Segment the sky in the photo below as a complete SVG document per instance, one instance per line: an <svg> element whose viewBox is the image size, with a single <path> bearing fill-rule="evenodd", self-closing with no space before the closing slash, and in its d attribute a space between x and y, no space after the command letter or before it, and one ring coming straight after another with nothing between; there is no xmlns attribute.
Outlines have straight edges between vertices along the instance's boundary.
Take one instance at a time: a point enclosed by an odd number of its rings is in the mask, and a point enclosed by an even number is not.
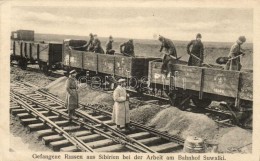
<svg viewBox="0 0 260 161"><path fill-rule="evenodd" d="M240 35L246 36L248 42L252 42L253 36L253 9L227 8L206 8L162 7L139 7L138 5L126 7L118 6L117 7L111 6L91 6L93 7L87 6L68 6L16 6L12 8L11 21L11 30L24 29L30 29L35 30L36 33L42 33L61 34L86 36L90 33L94 33L101 37L107 37L111 35L114 37L120 37L137 39L157 39L159 34L171 39L188 41L195 38L196 33L201 33L203 41L224 42L235 42Z"/></svg>

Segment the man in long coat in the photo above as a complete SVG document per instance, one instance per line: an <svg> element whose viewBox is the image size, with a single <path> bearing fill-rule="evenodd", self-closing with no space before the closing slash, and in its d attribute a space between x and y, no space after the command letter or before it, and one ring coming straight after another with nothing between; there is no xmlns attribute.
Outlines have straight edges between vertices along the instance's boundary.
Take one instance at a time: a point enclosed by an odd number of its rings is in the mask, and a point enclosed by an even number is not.
<svg viewBox="0 0 260 161"><path fill-rule="evenodd" d="M124 79L119 79L118 81L118 85L116 89L114 90L113 94L113 98L115 102L113 107L112 120L117 126L117 129L125 128L129 127L130 118L129 103L129 97L127 93L126 92L125 85L126 87L126 80Z"/></svg>
<svg viewBox="0 0 260 161"><path fill-rule="evenodd" d="M233 70L240 71L242 67L241 63L240 62L240 58L241 54L243 57L244 53L244 51L241 47L241 46L246 40L245 36L240 36L235 44L233 45L232 46L230 50L229 55L228 54L229 59L226 65L225 69L228 70Z"/></svg>
<svg viewBox="0 0 260 161"><path fill-rule="evenodd" d="M159 41L162 43L161 47L159 51L162 52L164 48L164 55L162 59L163 63L162 67L161 68L161 73L163 73L167 74L167 73L171 72L172 64L173 64L172 61L174 59L178 59L177 56L177 52L175 46L171 40L164 37L160 35L159 37ZM165 71L166 69L166 73Z"/></svg>
<svg viewBox="0 0 260 161"><path fill-rule="evenodd" d="M121 44L120 47L120 52L123 53L124 56L134 57L135 55L133 41L133 39L129 39L129 41Z"/></svg>
<svg viewBox="0 0 260 161"><path fill-rule="evenodd" d="M202 34L198 33L195 40L191 40L187 46L187 53L190 55L188 63L188 66L202 66L202 64L204 60L204 47L202 42L201 41L202 36L200 35ZM190 49L191 45L192 47L190 51Z"/></svg>
<svg viewBox="0 0 260 161"><path fill-rule="evenodd" d="M66 89L66 95L65 106L68 110L68 114L70 118L74 116L75 116L75 111L78 107L78 96L76 80L76 72L77 71L73 70L69 73L69 78L67 80L65 85Z"/></svg>

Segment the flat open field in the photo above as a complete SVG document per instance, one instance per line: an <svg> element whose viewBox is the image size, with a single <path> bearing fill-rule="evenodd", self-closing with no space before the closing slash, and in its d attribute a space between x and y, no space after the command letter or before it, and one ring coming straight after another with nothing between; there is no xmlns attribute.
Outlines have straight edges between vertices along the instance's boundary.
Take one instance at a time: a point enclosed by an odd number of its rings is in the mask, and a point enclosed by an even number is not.
<svg viewBox="0 0 260 161"><path fill-rule="evenodd" d="M202 42L204 43L205 53L204 51L205 57L205 63L214 64L216 64L215 61L218 57L225 56L227 56L231 47L233 43L227 42ZM134 39L135 52L137 56L152 57L161 57L164 55L163 54L159 52L160 47L161 43L157 40ZM50 41L61 42L65 39L83 39L88 41L88 36L82 36L66 35L44 34L36 34L35 36L35 40L44 41ZM249 69L253 69L253 45L254 44L245 42L247 43L243 44L242 48L246 50L246 56L242 57L241 61L243 68ZM187 51L186 47L189 41L177 41L173 40L174 43L177 49L177 52L178 56L182 56L182 58L180 59L187 61L189 57L189 56L186 51ZM114 37L114 39L113 48L117 51L115 52L119 52L119 45L123 42L127 41L127 39L123 38L118 38ZM105 45L108 38L100 37L101 42L103 49L105 49Z"/></svg>

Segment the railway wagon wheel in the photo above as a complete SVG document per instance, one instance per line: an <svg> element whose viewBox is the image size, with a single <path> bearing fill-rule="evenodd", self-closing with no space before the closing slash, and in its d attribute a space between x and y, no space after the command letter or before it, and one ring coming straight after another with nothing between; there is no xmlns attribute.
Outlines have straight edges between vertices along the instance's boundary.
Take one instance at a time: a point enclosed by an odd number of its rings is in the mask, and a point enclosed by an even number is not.
<svg viewBox="0 0 260 161"><path fill-rule="evenodd" d="M42 66L43 73L47 76L48 76L52 73L49 71L49 66L45 64Z"/></svg>
<svg viewBox="0 0 260 161"><path fill-rule="evenodd" d="M200 99L195 97L190 98L192 99L192 101L196 107L201 108L206 108L211 104L212 100L207 98Z"/></svg>
<svg viewBox="0 0 260 161"><path fill-rule="evenodd" d="M22 58L18 60L18 65L22 70L26 70L27 66L27 60Z"/></svg>

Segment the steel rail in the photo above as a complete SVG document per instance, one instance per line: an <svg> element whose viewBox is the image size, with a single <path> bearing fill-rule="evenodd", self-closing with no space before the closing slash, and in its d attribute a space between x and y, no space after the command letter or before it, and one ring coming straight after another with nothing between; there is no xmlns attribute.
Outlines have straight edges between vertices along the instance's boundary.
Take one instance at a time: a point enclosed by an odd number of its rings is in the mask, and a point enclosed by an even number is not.
<svg viewBox="0 0 260 161"><path fill-rule="evenodd" d="M138 127L138 128L148 132L150 132L155 135L159 137L161 137L165 139L179 144L183 144L184 142L185 141L181 138L178 138L178 137L167 134L154 129L136 122L130 121L130 124L133 126ZM111 117L112 115L111 113L97 108L91 107L94 105L85 105L81 103L79 105L84 108L86 108L94 110L99 112L107 116ZM45 94L45 96L51 98L55 97L54 99L59 101L60 102L65 103L59 98L58 98L52 94L42 90L37 90Z"/></svg>
<svg viewBox="0 0 260 161"><path fill-rule="evenodd" d="M69 135L69 134L60 127L57 125L52 121L46 117L38 111L36 110L30 105L19 97L20 96L13 91L11 91L11 95L14 101L15 101L19 104L23 106L22 107L37 118L41 120L44 124L48 125L52 130L54 130L60 134L64 137L70 142L78 148L82 150L82 151L89 152L94 152L94 150L90 147L85 144L82 143L81 140L74 136Z"/></svg>
<svg viewBox="0 0 260 161"><path fill-rule="evenodd" d="M148 148L140 147L140 145L133 145L133 142L128 142L127 140L113 136L113 135L108 134L94 126L95 125L90 125L84 122L85 121L76 120L72 120L72 122L73 122L80 125L81 126L83 126L91 131L96 132L105 137L114 141L115 142L119 143L136 152L152 153L156 153L156 152L151 150ZM53 108L46 105L38 101L33 99L33 98L28 97L23 94L19 93L20 96L25 98L32 102L36 103L36 104L48 109L49 110L52 112L56 113L65 118L69 119L68 115L66 113L58 111L57 109L53 109ZM102 125L104 125L103 123Z"/></svg>

